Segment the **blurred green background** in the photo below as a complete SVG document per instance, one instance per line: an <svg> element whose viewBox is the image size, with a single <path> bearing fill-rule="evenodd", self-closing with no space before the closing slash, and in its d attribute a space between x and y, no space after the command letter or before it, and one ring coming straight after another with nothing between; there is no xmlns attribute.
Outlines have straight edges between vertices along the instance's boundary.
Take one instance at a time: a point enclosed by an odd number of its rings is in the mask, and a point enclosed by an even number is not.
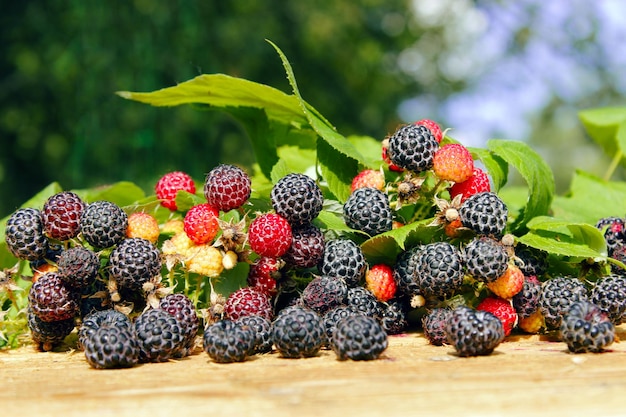
<svg viewBox="0 0 626 417"><path fill-rule="evenodd" d="M618 70L626 64L614 56L623 32L605 34L615 2L567 1L542 2L529 0L517 2L453 0L363 0L346 2L265 0L209 1L94 0L78 1L4 2L0 24L0 218L7 215L50 182L58 180L64 189L85 188L122 180L133 181L149 192L162 173L182 169L200 181L213 166L225 162L249 166L255 161L247 137L236 121L223 113L197 110L191 107L159 108L123 100L114 94L117 90L150 91L176 84L203 73L223 73L270 85L290 93L279 58L265 39L273 40L291 60L303 97L334 123L343 135L362 134L382 139L400 123L428 117L455 129L450 135L475 147L490 136L517 135L535 145L554 168L560 190L565 189L572 168L601 169L608 159L595 151L576 120L576 111L588 107L622 104L625 85ZM546 14L572 23L559 28L560 38L545 37L546 26L554 33L554 19L546 19ZM539 101L506 96L510 88L513 94L525 92ZM561 157L566 148L572 157ZM508 111L506 105L520 105ZM490 104L480 111L480 103Z"/></svg>

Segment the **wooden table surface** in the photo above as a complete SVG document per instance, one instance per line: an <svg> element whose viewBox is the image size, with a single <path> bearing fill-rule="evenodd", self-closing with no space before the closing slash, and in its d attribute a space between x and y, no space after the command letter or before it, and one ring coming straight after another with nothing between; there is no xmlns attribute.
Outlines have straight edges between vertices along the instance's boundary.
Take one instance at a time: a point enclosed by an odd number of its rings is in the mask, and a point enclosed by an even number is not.
<svg viewBox="0 0 626 417"><path fill-rule="evenodd" d="M30 346L0 353L0 398L2 415L9 416L170 416L335 416L452 416L626 416L626 343L614 343L609 351L599 354L570 354L565 344L540 336L510 336L488 357L459 358L450 346L430 346L420 332L390 337L390 345L380 360L365 362L338 361L332 351L324 350L316 357L305 359L285 359L274 353L252 357L244 363L216 364L202 351L182 360L155 364L143 364L130 369L112 370L91 370L80 351L37 352ZM618 327L618 337L626 339L626 325Z"/></svg>

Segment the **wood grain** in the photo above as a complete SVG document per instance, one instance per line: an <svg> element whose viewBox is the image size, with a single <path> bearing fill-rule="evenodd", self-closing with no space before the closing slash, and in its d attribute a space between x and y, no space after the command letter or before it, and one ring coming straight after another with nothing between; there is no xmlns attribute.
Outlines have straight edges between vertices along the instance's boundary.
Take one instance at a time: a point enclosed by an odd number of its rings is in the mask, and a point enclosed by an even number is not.
<svg viewBox="0 0 626 417"><path fill-rule="evenodd" d="M324 350L317 357L306 359L284 359L274 353L254 357L242 363L216 364L202 351L182 360L156 364L144 364L130 369L114 370L94 370L89 367L81 351L36 352L31 346L0 353L0 397L3 415L12 416L189 416L193 415L246 416L382 416L445 416L449 415L482 416L626 415L626 344L616 342L607 353L595 354L569 354L565 344L537 336L511 336L488 357L459 358L450 346L430 346L420 332L391 337L389 347L381 360L366 362L338 361L332 351ZM617 331L622 339L626 337L626 328L623 324Z"/></svg>

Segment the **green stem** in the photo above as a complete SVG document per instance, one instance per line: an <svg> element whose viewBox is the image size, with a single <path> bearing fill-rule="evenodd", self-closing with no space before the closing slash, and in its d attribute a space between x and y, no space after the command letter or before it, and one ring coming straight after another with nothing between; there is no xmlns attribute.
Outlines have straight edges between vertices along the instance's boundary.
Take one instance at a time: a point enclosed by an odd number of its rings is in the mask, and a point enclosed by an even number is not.
<svg viewBox="0 0 626 417"><path fill-rule="evenodd" d="M623 152L619 149L614 156L609 167L605 173L603 180L609 181L620 162L623 156Z"/></svg>

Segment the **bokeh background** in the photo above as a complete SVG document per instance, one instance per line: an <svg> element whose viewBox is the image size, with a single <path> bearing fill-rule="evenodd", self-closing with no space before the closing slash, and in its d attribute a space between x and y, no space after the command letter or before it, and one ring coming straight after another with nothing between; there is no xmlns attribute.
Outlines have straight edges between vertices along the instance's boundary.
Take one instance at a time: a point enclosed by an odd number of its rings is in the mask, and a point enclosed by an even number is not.
<svg viewBox="0 0 626 417"><path fill-rule="evenodd" d="M172 170L184 170L199 180L220 161L249 166L255 161L247 137L236 121L221 112L199 111L193 107L157 108L124 100L114 94L117 90L148 91L170 86L203 73L224 73L262 83L290 92L279 58L265 39L274 41L290 59L303 96L345 134L369 135L381 140L400 123L431 117L450 130L450 135L468 146L482 146L490 137L528 141L553 167L559 192L565 192L573 169L581 169L600 174L609 160L588 140L577 118L578 110L603 106L624 106L626 91L626 24L626 2L619 0L474 0L357 0L348 2L264 0L205 1L107 0L5 1L0 22L0 219L48 184L57 180L64 189L85 188L122 180L133 181L149 192L160 175Z"/></svg>

